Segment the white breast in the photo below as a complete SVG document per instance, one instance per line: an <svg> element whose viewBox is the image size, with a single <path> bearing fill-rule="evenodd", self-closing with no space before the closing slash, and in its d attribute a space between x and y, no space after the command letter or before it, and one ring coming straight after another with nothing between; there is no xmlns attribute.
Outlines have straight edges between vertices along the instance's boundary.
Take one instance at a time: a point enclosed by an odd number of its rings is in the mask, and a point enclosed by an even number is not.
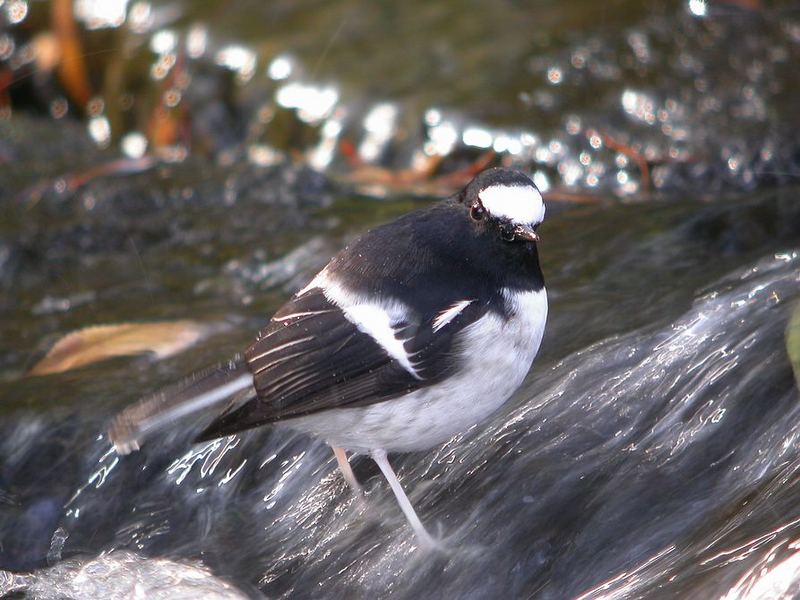
<svg viewBox="0 0 800 600"><path fill-rule="evenodd" d="M503 404L524 380L538 351L542 338L548 311L546 293L544 289L534 292L504 291L510 318L506 321L491 312L466 328L456 342L462 366L458 373L442 382L395 399L364 407L335 409L287 421L285 425L324 439L332 445L363 452L379 448L389 451L408 451L425 449L441 443L458 433L483 420Z"/></svg>

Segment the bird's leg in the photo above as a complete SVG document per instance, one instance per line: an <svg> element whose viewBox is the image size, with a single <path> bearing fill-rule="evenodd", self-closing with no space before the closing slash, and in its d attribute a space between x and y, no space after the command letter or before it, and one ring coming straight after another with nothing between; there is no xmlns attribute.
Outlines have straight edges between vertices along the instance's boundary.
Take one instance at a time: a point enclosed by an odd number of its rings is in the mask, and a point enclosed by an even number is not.
<svg viewBox="0 0 800 600"><path fill-rule="evenodd" d="M436 549L439 545L426 530L421 522L409 500L403 490L400 483L389 462L385 450L373 450L371 454L372 458L376 462L383 473L393 491L400 506L415 534L421 547L428 549Z"/></svg>
<svg viewBox="0 0 800 600"><path fill-rule="evenodd" d="M355 494L362 496L362 489L353 472L344 449L336 446L331 446L337 461L339 468L342 473L345 480Z"/></svg>

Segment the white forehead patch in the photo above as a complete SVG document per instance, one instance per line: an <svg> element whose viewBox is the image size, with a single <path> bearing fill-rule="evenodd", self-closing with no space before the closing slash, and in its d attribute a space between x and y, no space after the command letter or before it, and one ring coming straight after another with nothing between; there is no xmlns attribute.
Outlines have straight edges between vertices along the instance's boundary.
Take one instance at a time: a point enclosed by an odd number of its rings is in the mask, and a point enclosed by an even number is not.
<svg viewBox="0 0 800 600"><path fill-rule="evenodd" d="M545 215L545 209L542 197L538 190L531 186L516 186L494 185L483 189L478 195L485 209L494 217L508 219L513 223L530 225L541 223Z"/></svg>

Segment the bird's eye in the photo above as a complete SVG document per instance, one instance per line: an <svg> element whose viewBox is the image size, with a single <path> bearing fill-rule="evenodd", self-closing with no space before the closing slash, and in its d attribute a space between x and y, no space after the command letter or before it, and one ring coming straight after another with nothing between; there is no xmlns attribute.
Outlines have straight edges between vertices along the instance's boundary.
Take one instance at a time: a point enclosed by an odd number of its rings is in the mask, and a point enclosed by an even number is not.
<svg viewBox="0 0 800 600"><path fill-rule="evenodd" d="M506 227L501 228L501 238L505 241L510 242L515 240L515 234L512 228Z"/></svg>
<svg viewBox="0 0 800 600"><path fill-rule="evenodd" d="M479 204L474 204L470 210L470 215L473 220L478 221L482 220L485 215L485 209Z"/></svg>

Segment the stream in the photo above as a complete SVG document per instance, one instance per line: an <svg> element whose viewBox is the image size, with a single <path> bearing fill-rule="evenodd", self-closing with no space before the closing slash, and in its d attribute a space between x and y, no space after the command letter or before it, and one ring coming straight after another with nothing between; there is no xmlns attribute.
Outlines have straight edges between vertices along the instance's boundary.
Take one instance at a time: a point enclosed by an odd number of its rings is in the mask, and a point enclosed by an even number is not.
<svg viewBox="0 0 800 600"><path fill-rule="evenodd" d="M86 34L87 49L114 35L104 76L115 69L115 54L128 47L127 86L136 99L162 94L161 80L134 76L160 59L151 40L168 29L185 45L201 22L209 49L185 62L194 87L223 81L229 95L191 102L190 136L143 155L130 149L148 114L142 102L129 110L104 104L114 140L98 139L89 114L54 117L51 102L70 93L33 76L12 90L13 114L0 128L0 598L296 598L800 598L800 395L786 340L790 320L800 304L800 159L797 62L800 57L800 14L790 3L614 2L601 11L593 2L509 4L501 11L455 2L387 3L383 10L352 1L255 3L236 0L221 13L210 4L151 3L153 20L141 31L115 25ZM130 456L117 457L104 434L112 416L132 401L241 351L280 305L301 287L343 246L369 228L436 201L457 187L447 176L473 164L490 149L493 161L535 173L549 203L539 246L551 310L541 352L523 386L497 414L432 451L390 457L424 524L442 540L442 553L422 554L377 466L360 456L352 464L367 493L361 501L347 487L326 444L289 431L265 428L195 445L182 430ZM68 333L97 324L190 322L197 338L173 353L125 355L42 376L30 372L54 343ZM40 7L31 2L25 21L7 30L17 49L49 25ZM429 176L396 177L432 147L443 159ZM249 74L217 54L235 44L250 51L259 68ZM325 87L338 90L326 110L312 115ZM352 139L362 160L355 164L336 142ZM284 85L306 85L291 103Z"/></svg>

